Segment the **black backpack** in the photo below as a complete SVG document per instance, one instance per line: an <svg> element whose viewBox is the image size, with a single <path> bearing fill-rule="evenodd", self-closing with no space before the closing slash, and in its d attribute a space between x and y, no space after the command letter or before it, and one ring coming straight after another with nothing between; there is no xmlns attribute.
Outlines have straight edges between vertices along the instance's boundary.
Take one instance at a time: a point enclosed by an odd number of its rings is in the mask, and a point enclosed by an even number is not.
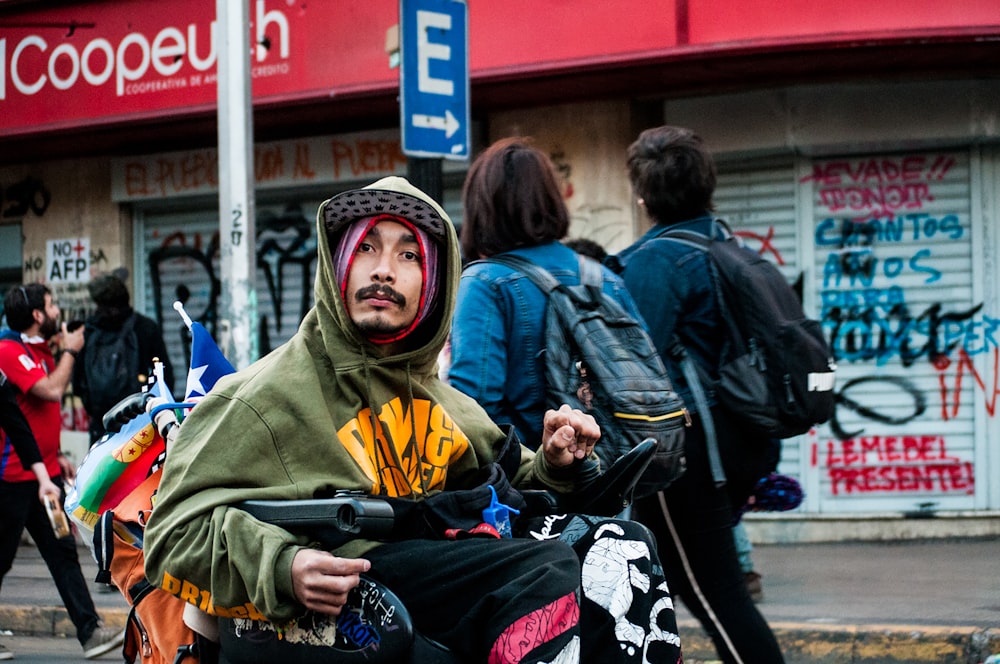
<svg viewBox="0 0 1000 664"><path fill-rule="evenodd" d="M725 240L712 239L691 231L671 230L660 234L660 238L692 245L707 252L727 330L719 371L719 380L713 385L720 404L754 431L779 439L801 434L832 417L835 405L834 382L836 366L819 322L806 317L800 299L775 266L755 252L745 247L722 220L715 221L725 232Z"/></svg>
<svg viewBox="0 0 1000 664"><path fill-rule="evenodd" d="M120 331L107 330L88 325L83 352L84 358L84 368L87 390L86 399L89 416L99 422L107 411L125 397L139 391L142 387L139 381L140 367L138 340L134 329L136 316L134 312L126 318Z"/></svg>
<svg viewBox="0 0 1000 664"><path fill-rule="evenodd" d="M485 261L503 264L527 276L547 297L545 333L545 372L548 408L559 408L563 403L591 414L601 427L602 435L595 448L604 468L648 437L656 440L659 448L636 488L636 498L665 488L684 472L683 440L688 413L681 398L675 393L661 358L641 322L629 314L602 289L603 277L600 264L580 256L580 285L565 285L544 269L518 256L504 254L491 257Z"/></svg>

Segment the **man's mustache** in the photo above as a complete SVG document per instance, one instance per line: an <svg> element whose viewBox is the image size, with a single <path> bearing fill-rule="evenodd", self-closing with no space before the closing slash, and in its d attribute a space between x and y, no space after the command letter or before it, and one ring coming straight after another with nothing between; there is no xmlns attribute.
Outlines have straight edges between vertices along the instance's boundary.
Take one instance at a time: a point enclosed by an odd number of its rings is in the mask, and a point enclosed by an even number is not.
<svg viewBox="0 0 1000 664"><path fill-rule="evenodd" d="M406 303L406 298L389 286L378 284L373 284L357 291L355 297L356 301L360 302L370 297L389 300L401 307L405 307Z"/></svg>

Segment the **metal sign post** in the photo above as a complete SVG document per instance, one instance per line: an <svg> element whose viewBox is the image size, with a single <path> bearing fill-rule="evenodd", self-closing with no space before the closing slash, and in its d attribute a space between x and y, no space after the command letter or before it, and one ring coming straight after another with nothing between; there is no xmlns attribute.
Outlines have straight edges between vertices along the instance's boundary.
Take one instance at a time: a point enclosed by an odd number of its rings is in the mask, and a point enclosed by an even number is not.
<svg viewBox="0 0 1000 664"><path fill-rule="evenodd" d="M255 242L255 220L253 165L253 139L249 36L250 32L249 5L247 0L216 0L218 39L218 161L219 183L221 297L219 316L219 346L236 369L245 368L258 357Z"/></svg>

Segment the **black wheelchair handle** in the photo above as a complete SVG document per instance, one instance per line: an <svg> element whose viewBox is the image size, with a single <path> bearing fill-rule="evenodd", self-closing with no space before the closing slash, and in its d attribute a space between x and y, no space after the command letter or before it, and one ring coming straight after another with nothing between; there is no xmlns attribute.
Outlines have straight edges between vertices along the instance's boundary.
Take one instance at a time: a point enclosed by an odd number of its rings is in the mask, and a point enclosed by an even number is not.
<svg viewBox="0 0 1000 664"><path fill-rule="evenodd" d="M101 419L106 431L112 433L118 433L122 427L136 417L145 412L146 404L153 395L147 392L137 392L122 399L108 410Z"/></svg>
<svg viewBox="0 0 1000 664"><path fill-rule="evenodd" d="M620 513L634 501L636 487L643 473L651 463L659 445L654 438L647 438L620 457L601 473L588 476L583 482L579 483L573 493L560 495L560 511L611 517Z"/></svg>
<svg viewBox="0 0 1000 664"><path fill-rule="evenodd" d="M387 501L363 495L345 494L329 498L289 500L246 500L234 505L260 521L281 527L295 534L305 535L325 545L335 548L353 539L385 540L389 538L395 522L394 510Z"/></svg>

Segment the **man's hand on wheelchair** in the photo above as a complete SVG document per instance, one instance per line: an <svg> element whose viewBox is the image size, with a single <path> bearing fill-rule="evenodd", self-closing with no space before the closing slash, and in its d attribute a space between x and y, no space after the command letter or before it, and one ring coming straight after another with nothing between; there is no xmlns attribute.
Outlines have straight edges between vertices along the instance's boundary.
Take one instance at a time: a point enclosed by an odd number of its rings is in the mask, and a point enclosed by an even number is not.
<svg viewBox="0 0 1000 664"><path fill-rule="evenodd" d="M296 599L308 609L316 612L333 616L339 615L347 600L349 592L359 584L359 575L370 570L370 562L364 559L351 559L337 557L328 552L312 549L302 549L294 556L292 564L292 583Z"/></svg>
<svg viewBox="0 0 1000 664"><path fill-rule="evenodd" d="M542 450L549 465L555 467L564 467L589 456L601 435L600 428L592 416L565 404L558 410L547 410L544 416L544 426L542 436Z"/></svg>

